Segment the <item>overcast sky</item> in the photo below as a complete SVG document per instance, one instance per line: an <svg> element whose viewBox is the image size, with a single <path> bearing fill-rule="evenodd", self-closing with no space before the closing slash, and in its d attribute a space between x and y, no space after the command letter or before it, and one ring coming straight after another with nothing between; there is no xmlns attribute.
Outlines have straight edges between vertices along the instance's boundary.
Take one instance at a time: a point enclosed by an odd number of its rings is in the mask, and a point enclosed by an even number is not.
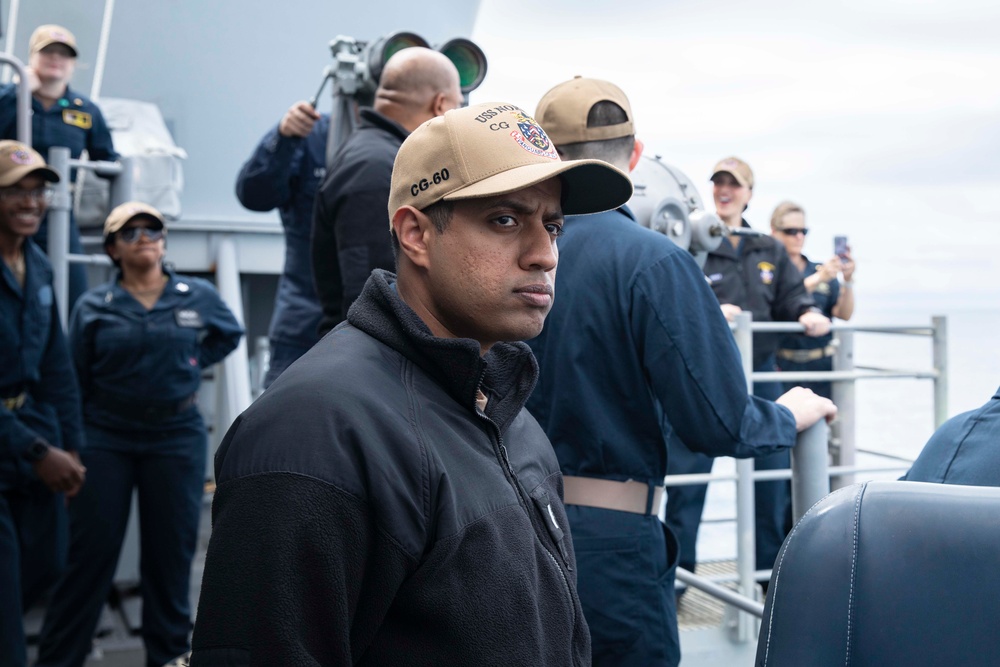
<svg viewBox="0 0 1000 667"><path fill-rule="evenodd" d="M496 100L516 102L531 112L546 89L577 74L611 80L623 88L632 102L638 133L648 149L691 177L711 208L708 180L714 162L735 153L752 166L758 182L746 217L754 227L766 228L774 205L787 198L804 205L812 232L805 251L818 259L832 253L832 235L848 234L858 260L858 296L912 306L1000 309L1000 4L965 0L948 2L873 0L826 3L657 1L647 2L483 0L473 36L489 57L489 73L483 86L472 95L472 102Z"/></svg>

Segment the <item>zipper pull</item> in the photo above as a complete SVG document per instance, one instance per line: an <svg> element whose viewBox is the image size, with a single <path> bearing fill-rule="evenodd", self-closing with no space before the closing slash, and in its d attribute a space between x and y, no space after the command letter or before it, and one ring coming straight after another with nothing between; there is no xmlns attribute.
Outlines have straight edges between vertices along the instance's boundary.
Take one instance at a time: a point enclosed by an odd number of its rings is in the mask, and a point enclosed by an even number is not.
<svg viewBox="0 0 1000 667"><path fill-rule="evenodd" d="M501 454L503 460L506 466L508 471L512 477L516 480L516 474L513 469L509 460L508 454L505 445L501 444L500 443L499 447Z"/></svg>
<svg viewBox="0 0 1000 667"><path fill-rule="evenodd" d="M560 526L546 492L544 491L537 497L532 497L535 504L542 516L543 522L557 547L569 571L573 571L573 567L566 547L565 538L566 533Z"/></svg>

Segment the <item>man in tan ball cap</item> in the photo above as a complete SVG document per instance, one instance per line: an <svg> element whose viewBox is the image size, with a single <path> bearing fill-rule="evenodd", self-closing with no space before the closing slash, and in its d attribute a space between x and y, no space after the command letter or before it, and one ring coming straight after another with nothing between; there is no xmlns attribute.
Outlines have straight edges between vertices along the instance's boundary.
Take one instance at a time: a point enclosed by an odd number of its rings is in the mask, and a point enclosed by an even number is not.
<svg viewBox="0 0 1000 667"><path fill-rule="evenodd" d="M563 216L613 209L631 197L632 185L625 173L599 160L562 161L544 131L521 107L494 102L450 111L421 125L402 143L392 172L387 221L397 257L397 274L375 270L342 323L287 369L232 426L215 458L218 487L191 664L196 667L238 659L251 664L589 665L590 639L576 590L576 562L561 497L562 479L549 441L523 405L537 378L537 365L523 340L538 334L555 297L553 288Z"/></svg>

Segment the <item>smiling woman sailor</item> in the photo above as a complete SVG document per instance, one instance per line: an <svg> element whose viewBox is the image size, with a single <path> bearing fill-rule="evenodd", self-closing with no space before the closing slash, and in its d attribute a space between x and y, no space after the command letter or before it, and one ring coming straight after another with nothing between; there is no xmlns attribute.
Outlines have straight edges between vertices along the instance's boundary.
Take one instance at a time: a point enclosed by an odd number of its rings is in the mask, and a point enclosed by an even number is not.
<svg viewBox="0 0 1000 667"><path fill-rule="evenodd" d="M29 41L28 82L32 95L31 105L32 145L47 160L50 147L56 146L69 147L71 158L78 160L86 149L90 160L114 161L119 158L113 147L111 133L98 106L83 94L69 86L75 70L78 52L76 39L70 31L60 25L41 25L34 31ZM0 87L0 138L16 139L16 105L17 83ZM82 264L70 264L69 304L73 304L86 289L86 272ZM83 253L83 248L75 216L70 217L70 253ZM47 222L44 218L34 241L47 253Z"/></svg>
<svg viewBox="0 0 1000 667"><path fill-rule="evenodd" d="M65 557L65 505L63 495L71 496L78 492L86 476L77 454L83 443L79 395L63 333L53 299L51 266L31 238L46 210L47 184L59 180L37 152L16 141L0 141L0 664L18 667L28 664L21 614L51 586Z"/></svg>
<svg viewBox="0 0 1000 667"><path fill-rule="evenodd" d="M138 489L142 556L141 560L142 626L148 664L161 665L187 651L190 628L189 573L197 539L207 452L206 429L195 400L203 369L219 361L235 349L244 331L208 281L179 275L163 267L166 229L159 211L136 201L114 208L104 226L104 248L120 271L115 281L87 292L80 300L71 318L70 344L84 397L86 434L93 447L84 456L91 481L70 507L71 539L69 565L54 594L42 629L38 665L82 665L111 585L129 513L133 487Z"/></svg>

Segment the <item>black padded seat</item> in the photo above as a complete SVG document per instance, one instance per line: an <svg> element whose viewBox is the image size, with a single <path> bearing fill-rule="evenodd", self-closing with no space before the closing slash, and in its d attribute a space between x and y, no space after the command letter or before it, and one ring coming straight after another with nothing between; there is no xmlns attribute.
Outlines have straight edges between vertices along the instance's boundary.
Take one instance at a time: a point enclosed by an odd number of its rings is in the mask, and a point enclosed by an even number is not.
<svg viewBox="0 0 1000 667"><path fill-rule="evenodd" d="M756 661L758 667L978 666L1000 665L1000 488L947 485L912 482L870 482L840 489L820 501L797 523L785 541L773 569L760 632Z"/></svg>

